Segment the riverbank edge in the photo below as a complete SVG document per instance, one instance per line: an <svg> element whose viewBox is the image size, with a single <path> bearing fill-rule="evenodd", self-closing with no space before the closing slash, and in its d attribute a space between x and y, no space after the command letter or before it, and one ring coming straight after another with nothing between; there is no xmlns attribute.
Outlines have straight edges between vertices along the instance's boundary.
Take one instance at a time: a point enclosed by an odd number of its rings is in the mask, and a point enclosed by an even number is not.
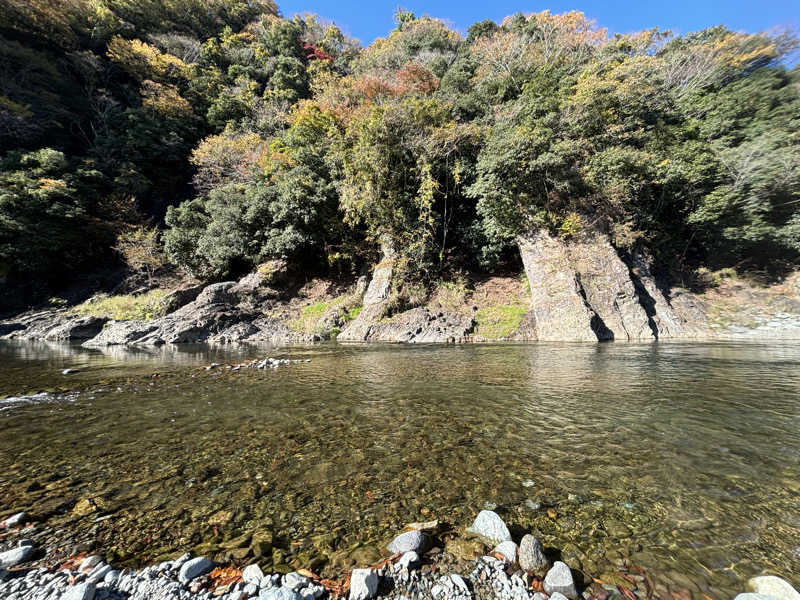
<svg viewBox="0 0 800 600"><path fill-rule="evenodd" d="M165 295L166 314L150 320L115 320L93 309L91 303L71 308L51 308L27 312L0 322L0 339L80 343L88 347L127 346L156 346L168 344L203 343L214 345L241 343L266 343L277 345L323 341L409 343L474 343L554 341L761 340L800 340L800 272L779 285L761 288L733 279L696 295L682 288L662 291L651 283L650 292L631 289L616 294L628 294L628 309L622 310L613 299L602 304L615 306L616 313L603 319L585 307L558 308L562 302L571 302L571 297L535 299L526 280L512 277L489 277L477 283L468 295L462 287L455 290L449 284L441 286L423 305L398 311L391 294L392 272L379 267L368 283L365 276L353 282L314 280L286 297L257 271L237 281L207 285L183 285ZM646 299L658 298L659 311L642 312ZM591 327L577 323L591 316ZM608 326L625 333L617 336Z"/></svg>
<svg viewBox="0 0 800 600"><path fill-rule="evenodd" d="M490 553L459 561L434 544L440 521L410 524L386 546L389 556L375 565L348 570L335 579L324 579L305 569L264 574L256 562L241 568L217 563L205 557L185 553L176 558L137 569L120 569L106 563L99 554L82 553L58 557L59 546L41 550L33 539L40 533L25 513L16 513L0 524L0 529L12 530L1 535L0 568L0 596L9 600L166 600L172 598L183 600L246 600L253 597L262 600L401 600L429 598L436 600L599 600L665 597L641 574L620 575L628 585L610 584L572 569L551 549L546 552L534 534L525 534L517 544L500 516L490 510L482 510L465 533L488 548L495 547ZM761 575L747 581L750 592L738 595L735 600L796 600L800 595L787 581L772 575Z"/></svg>

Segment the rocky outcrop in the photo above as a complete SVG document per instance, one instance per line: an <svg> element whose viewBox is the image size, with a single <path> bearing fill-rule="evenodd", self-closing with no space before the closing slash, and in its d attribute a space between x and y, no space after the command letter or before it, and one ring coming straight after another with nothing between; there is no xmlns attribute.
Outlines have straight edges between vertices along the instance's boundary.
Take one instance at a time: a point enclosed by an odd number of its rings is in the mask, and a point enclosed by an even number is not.
<svg viewBox="0 0 800 600"><path fill-rule="evenodd" d="M394 252L390 245L383 244L383 259L375 268L362 300L362 310L354 320L346 324L337 337L338 341L349 342L437 343L459 343L467 340L474 326L473 318L465 315L443 311L434 311L424 308L415 308L387 317L391 301L392 281L395 269Z"/></svg>
<svg viewBox="0 0 800 600"><path fill-rule="evenodd" d="M370 339L374 325L381 321L386 312L390 297L394 270L394 252L390 245L384 243L383 250L383 259L376 266L362 299L362 309L358 316L344 327L337 337L338 341L366 341Z"/></svg>
<svg viewBox="0 0 800 600"><path fill-rule="evenodd" d="M600 340L633 340L654 339L654 332L631 277L629 269L612 246L607 237L598 233L595 233L567 246L573 267L578 275L578 282L582 290L582 295L596 315L593 329Z"/></svg>
<svg viewBox="0 0 800 600"><path fill-rule="evenodd" d="M541 341L598 341L598 336L593 325L596 316L581 294L580 284L567 246L544 231L529 236L520 238L518 244L530 287L531 295L531 315L535 326L537 339Z"/></svg>
<svg viewBox="0 0 800 600"><path fill-rule="evenodd" d="M84 343L88 347L97 347L119 345L151 345L193 343L223 343L249 341L307 341L303 335L292 331L285 323L268 317L239 304L240 297L235 294L237 282L222 282L205 287L195 300L174 312L163 317L149 321L110 321L97 336Z"/></svg>
<svg viewBox="0 0 800 600"><path fill-rule="evenodd" d="M644 253L637 252L621 257L605 235L598 232L589 232L576 240L566 241L554 238L544 230L517 240L531 289L531 312L525 327L535 329L535 338L545 341L623 341L702 337L710 333L705 312L700 302L690 295L679 291L671 295L665 294L657 284Z"/></svg>
<svg viewBox="0 0 800 600"><path fill-rule="evenodd" d="M0 323L0 336L8 339L31 340L64 341L80 341L89 339L97 335L109 319L102 317L79 315L63 310L49 310L23 314L12 322Z"/></svg>
<svg viewBox="0 0 800 600"><path fill-rule="evenodd" d="M415 308L395 315L389 319L369 322L363 320L356 331L363 337L355 338L353 329L348 328L345 341L412 343L459 343L467 341L474 325L473 318L461 314L442 312L433 312L425 308ZM337 339L342 340L341 333Z"/></svg>

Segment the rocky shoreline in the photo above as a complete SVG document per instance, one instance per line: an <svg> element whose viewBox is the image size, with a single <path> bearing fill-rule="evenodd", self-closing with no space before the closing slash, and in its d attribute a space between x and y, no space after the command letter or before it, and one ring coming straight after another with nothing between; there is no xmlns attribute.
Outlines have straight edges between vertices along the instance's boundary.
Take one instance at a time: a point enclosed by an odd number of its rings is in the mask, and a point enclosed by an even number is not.
<svg viewBox="0 0 800 600"><path fill-rule="evenodd" d="M305 569L283 573L264 573L256 562L239 569L232 565L219 565L204 556L193 557L191 553L137 570L118 568L105 562L99 554L80 553L58 559L63 549L56 546L40 548L35 540L42 533L24 512L13 515L0 524L5 531L0 537L0 596L6 600L231 600L336 600L344 597L350 600L598 600L667 597L650 588L644 576L627 577L631 587L603 583L572 570L568 564L552 557L533 534L525 533L517 545L501 517L491 510L482 510L466 531L494 551L465 562L456 562L453 556L433 546L439 521L411 524L386 546L388 558L371 567L351 569L338 580L324 579ZM735 600L799 600L800 594L787 582L775 575L753 577L747 583L751 591L737 595Z"/></svg>
<svg viewBox="0 0 800 600"><path fill-rule="evenodd" d="M729 284L699 296L677 288L663 295L642 266L638 286L625 286L626 292L610 293L608 281L599 286L597 296L615 309L603 319L585 305L580 294L573 296L574 281L553 280L545 287L535 285L530 288L529 307L506 331L486 333L479 324L481 312L508 308L473 298L459 309L434 303L392 313L391 268L377 268L368 287L363 280L338 291L339 296L327 302L316 302L322 309L310 319L302 316L314 299L274 299L256 272L239 281L176 289L165 300L174 310L150 321L114 320L107 317L82 314L71 309L48 309L28 312L0 322L0 339L79 343L88 348L123 346L151 347L171 344L204 343L215 345L235 343L266 343L280 345L336 339L341 342L454 343L505 341L608 341L800 339L800 275L776 289L759 289L743 284ZM537 264L528 268L535 274L547 267ZM618 312L626 305L637 318ZM661 305L660 313L642 307ZM501 295L491 301L504 301Z"/></svg>

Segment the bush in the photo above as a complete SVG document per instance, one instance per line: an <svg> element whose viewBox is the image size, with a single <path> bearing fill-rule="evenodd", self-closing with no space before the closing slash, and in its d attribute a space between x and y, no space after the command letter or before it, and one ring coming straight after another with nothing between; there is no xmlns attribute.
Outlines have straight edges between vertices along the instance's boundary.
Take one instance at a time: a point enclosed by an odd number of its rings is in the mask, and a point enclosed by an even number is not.
<svg viewBox="0 0 800 600"><path fill-rule="evenodd" d="M110 296L106 294L97 295L73 309L80 314L111 318L115 320L133 320L148 321L165 314L166 308L164 301L168 291L160 289L155 289L139 295L128 295Z"/></svg>

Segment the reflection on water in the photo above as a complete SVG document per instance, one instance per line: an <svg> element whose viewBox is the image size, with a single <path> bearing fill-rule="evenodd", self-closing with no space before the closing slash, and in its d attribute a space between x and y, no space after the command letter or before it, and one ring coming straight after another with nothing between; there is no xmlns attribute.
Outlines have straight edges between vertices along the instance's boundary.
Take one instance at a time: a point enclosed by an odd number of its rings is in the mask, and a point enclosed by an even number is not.
<svg viewBox="0 0 800 600"><path fill-rule="evenodd" d="M680 582L698 596L726 598L743 587L742 579L766 569L792 580L800 570L796 552L800 531L800 346L773 344L556 344L441 347L371 346L322 346L275 349L186 347L145 350L116 349L107 354L61 345L0 345L0 395L79 388L85 391L71 402L19 403L16 409L0 411L0 452L10 462L0 470L0 506L36 510L67 526L89 528L97 516L114 515L94 526L98 543L119 560L133 562L200 545L204 551L237 557L252 532L273 531L273 549L262 556L261 563L314 565L329 571L372 556L385 537L412 520L439 518L457 525L468 523L478 509L493 503L515 531L532 530L576 565L595 575L612 574L620 560L645 567L658 580ZM268 371L205 371L200 365L269 355L313 360ZM63 368L80 368L75 375L61 376Z"/></svg>

